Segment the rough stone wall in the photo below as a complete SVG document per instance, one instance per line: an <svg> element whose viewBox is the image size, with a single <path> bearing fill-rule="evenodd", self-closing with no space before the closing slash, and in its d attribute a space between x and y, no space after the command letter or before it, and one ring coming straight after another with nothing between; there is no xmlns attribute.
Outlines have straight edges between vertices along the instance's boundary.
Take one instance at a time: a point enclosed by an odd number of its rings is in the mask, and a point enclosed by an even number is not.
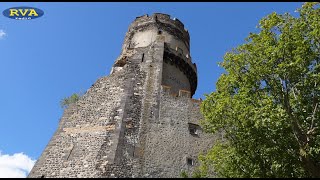
<svg viewBox="0 0 320 180"><path fill-rule="evenodd" d="M158 103L157 98L160 91L160 78L161 66L158 64L161 63L160 59L163 58L163 42L161 43L154 43L147 47L143 48L137 48L133 54L133 56L128 59L127 64L132 64L125 67L130 69L132 82L128 87L133 87L128 94L126 103L124 110L126 112L124 117L125 124L123 127L123 134L117 155L117 161L113 164L111 164L105 167L105 171L102 175L102 177L140 177L141 167L142 169L141 162L143 162L145 141L144 142L145 129L151 117L155 115L157 116Z"/></svg>
<svg viewBox="0 0 320 180"><path fill-rule="evenodd" d="M171 92L178 95L179 91L179 90L183 89L187 91L190 91L190 84L188 79L186 75L175 66L168 63L163 63L163 66L162 85L170 86L171 88Z"/></svg>
<svg viewBox="0 0 320 180"><path fill-rule="evenodd" d="M127 125L130 118L126 118L127 114L132 114L135 110L133 106L131 112L126 111L129 99L133 96L133 90L140 91L139 87L131 85L135 79L138 84L143 74L134 72L133 69L140 70L133 65L129 65L122 70L107 77L100 78L86 93L78 102L66 109L60 122L59 127L39 159L30 173L28 177L101 177L105 171L105 167L109 164L115 164L119 163L120 156L123 144L124 134L123 130ZM139 98L135 96L130 105L138 104ZM139 118L131 120L131 126L135 126Z"/></svg>
<svg viewBox="0 0 320 180"><path fill-rule="evenodd" d="M202 117L199 110L200 102L186 97L177 97L169 94L162 91L160 105L160 114L159 121L150 123L146 140L147 145L145 154L146 156L144 165L146 169L144 173L144 177L180 177L181 172L185 171L191 175L197 165L198 165L197 158L200 153L205 153L213 144L216 138L217 137L199 131L196 136L190 134L188 127L188 123L199 124L199 121ZM188 165L187 158L191 158L193 161L193 165Z"/></svg>
<svg viewBox="0 0 320 180"><path fill-rule="evenodd" d="M79 101L69 106L65 111L60 121L58 128L28 177L173 177L180 177L180 173L184 170L191 174L197 165L197 156L212 146L217 136L205 134L198 128L196 136L190 132L190 123L196 125L202 117L199 108L199 100L190 99L196 90L197 82L196 66L192 62L190 56L186 56L171 48L170 43L183 42L189 54L189 35L180 21L170 19L169 15L157 14L150 17L140 17L131 25L126 36L122 52L113 67L109 76L98 79ZM152 40L146 40L147 44L140 46L129 46L135 33L140 32L135 41L145 42L142 33L150 28L162 29L168 32L150 36L146 34L145 38L152 38ZM168 33L173 37L178 40L168 41ZM191 165L187 159L192 160Z"/></svg>

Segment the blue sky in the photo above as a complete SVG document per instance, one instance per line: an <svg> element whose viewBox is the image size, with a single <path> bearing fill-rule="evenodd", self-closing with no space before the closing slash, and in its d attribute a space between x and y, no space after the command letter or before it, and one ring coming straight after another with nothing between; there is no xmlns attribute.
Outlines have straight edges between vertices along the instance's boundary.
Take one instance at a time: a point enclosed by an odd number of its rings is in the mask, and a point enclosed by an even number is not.
<svg viewBox="0 0 320 180"><path fill-rule="evenodd" d="M258 2L254 3L248 2L238 3L234 2L190 3L172 3L168 2L152 3L62 3L40 3L19 3L0 3L0 80L1 84L0 91L1 106L0 111L0 153L9 155L22 152L34 160L39 157L55 131L63 111L59 104L61 99L75 92L85 91L100 77L108 75L115 60L119 56L124 37L130 23L138 16L146 14L152 14L156 12L169 14L181 20L190 33L191 43L191 55L198 68L198 87L194 98L199 98L215 90L215 84L223 69L216 64L222 61L225 53L238 45L242 44L250 32L258 32L257 26L260 19L273 12L282 13L298 14L293 11L302 6L302 2L285 3L273 2ZM44 10L44 16L31 20L14 20L3 16L1 11L14 6L30 6Z"/></svg>

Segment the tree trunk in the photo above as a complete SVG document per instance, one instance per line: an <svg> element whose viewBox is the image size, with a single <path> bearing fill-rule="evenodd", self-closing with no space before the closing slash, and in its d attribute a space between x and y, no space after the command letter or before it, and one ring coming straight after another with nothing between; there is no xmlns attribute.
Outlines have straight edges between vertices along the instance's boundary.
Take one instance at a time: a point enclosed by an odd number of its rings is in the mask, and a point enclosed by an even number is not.
<svg viewBox="0 0 320 180"><path fill-rule="evenodd" d="M312 178L320 178L320 166L315 164L316 163L311 160L310 159L308 155L307 154L304 158L304 156L300 156L302 160L302 163L303 167L309 174Z"/></svg>

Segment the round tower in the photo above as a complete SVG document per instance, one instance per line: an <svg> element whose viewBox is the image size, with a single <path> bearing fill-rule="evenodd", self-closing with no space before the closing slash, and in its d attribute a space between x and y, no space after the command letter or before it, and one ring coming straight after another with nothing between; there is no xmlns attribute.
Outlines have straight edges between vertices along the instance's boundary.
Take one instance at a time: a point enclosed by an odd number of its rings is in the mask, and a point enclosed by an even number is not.
<svg viewBox="0 0 320 180"><path fill-rule="evenodd" d="M191 96L195 93L197 86L197 71L196 64L192 63L192 59L190 53L190 37L188 31L185 29L183 24L176 18L171 19L170 15L159 13L155 13L151 16L145 15L136 18L130 25L123 44L122 51L122 55L130 49L141 48L151 46L158 38L162 38L164 40L165 46L163 61L162 85L170 87L171 94L179 94L179 90L190 92Z"/></svg>

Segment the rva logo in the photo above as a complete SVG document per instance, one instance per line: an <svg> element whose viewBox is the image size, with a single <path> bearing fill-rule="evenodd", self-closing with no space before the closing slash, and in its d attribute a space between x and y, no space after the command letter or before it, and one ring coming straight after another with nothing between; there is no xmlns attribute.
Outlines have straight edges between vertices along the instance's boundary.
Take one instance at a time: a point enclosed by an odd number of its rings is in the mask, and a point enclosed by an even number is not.
<svg viewBox="0 0 320 180"><path fill-rule="evenodd" d="M44 15L44 13L41 9L30 7L12 7L14 8L9 8L3 11L3 15L9 18L19 20L29 20L34 19L40 17Z"/></svg>

